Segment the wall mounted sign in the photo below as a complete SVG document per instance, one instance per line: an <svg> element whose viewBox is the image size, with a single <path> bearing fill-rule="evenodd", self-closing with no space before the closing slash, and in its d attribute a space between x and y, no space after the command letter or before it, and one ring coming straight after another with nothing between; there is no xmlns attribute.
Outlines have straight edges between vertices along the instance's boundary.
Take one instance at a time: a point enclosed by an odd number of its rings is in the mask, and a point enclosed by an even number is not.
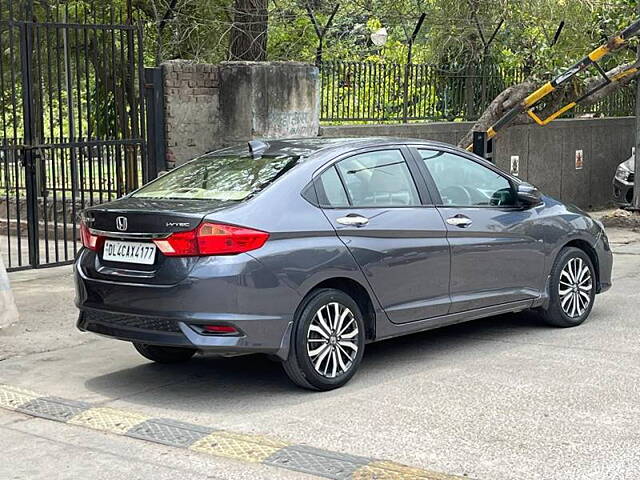
<svg viewBox="0 0 640 480"><path fill-rule="evenodd" d="M575 160L575 169L578 170L582 170L584 166L584 154L583 150L578 150L576 151Z"/></svg>
<svg viewBox="0 0 640 480"><path fill-rule="evenodd" d="M519 156L513 155L515 156L511 156L510 170L511 174L515 176L519 176L519 166L520 160Z"/></svg>

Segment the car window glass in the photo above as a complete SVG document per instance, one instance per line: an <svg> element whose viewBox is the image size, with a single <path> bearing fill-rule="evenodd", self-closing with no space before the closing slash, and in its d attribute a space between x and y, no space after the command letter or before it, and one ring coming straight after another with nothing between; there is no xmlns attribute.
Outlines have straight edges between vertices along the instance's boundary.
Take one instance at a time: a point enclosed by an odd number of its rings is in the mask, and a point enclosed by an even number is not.
<svg viewBox="0 0 640 480"><path fill-rule="evenodd" d="M399 150L385 150L365 153L353 156L338 163L337 167L343 180L352 205L356 207L381 207L414 206L420 205L420 201L415 184L402 154Z"/></svg>
<svg viewBox="0 0 640 480"><path fill-rule="evenodd" d="M333 167L323 173L320 177L319 182L320 190L318 194L320 202L323 206L338 207L346 207L350 205L345 191L341 181L335 168Z"/></svg>
<svg viewBox="0 0 640 480"><path fill-rule="evenodd" d="M444 206L512 206L516 204L514 191L509 181L504 177L493 170L471 160L457 155L446 152L427 150L420 150L421 156L433 179L440 194Z"/></svg>

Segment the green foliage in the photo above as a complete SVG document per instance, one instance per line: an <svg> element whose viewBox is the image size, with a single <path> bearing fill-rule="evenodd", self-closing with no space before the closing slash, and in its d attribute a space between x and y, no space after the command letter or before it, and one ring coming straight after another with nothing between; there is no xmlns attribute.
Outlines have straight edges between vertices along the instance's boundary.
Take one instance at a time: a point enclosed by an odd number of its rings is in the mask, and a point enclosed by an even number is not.
<svg viewBox="0 0 640 480"><path fill-rule="evenodd" d="M520 68L535 76L546 76L567 67L637 18L636 0L538 0L531 2L516 0L356 0L342 3L325 38L323 56L324 60L366 60L391 63L406 61L408 40L421 13L426 13L426 19L413 48L413 63L428 63L449 71L462 71L469 65L484 60L505 68ZM313 61L318 40L301 0L273 1L269 29L269 59ZM320 23L326 23L334 2L316 0L312 5ZM376 47L370 40L370 34L382 27L387 29L389 41L382 47ZM558 42L553 46L554 35L562 21L565 25ZM631 48L627 54L616 58L615 63L633 58L634 53ZM502 20L504 23L489 46L484 48Z"/></svg>
<svg viewBox="0 0 640 480"><path fill-rule="evenodd" d="M369 62L388 66L386 83L348 76L344 71L335 78L325 78L325 87L337 102L340 96L351 95L362 109L360 116L387 118L400 115L405 108L409 117L430 109L434 118L472 118L500 90L525 75L539 81L547 79L574 63L638 17L636 0L351 0L342 2L323 39L323 61ZM147 67L176 58L212 63L226 60L237 0L131 0L131 16L127 13L128 0L94 0L37 0L30 15L40 22L114 23L141 22L144 26L144 60ZM86 111L89 104L94 120L78 124L84 134L110 137L121 135L132 101L120 97L122 91L131 92L138 88L134 78L122 78L123 60L105 47L114 43L116 53L126 48L124 37L109 38L107 31L88 31L89 48L86 53L81 39L70 37L69 54L79 62L71 71L90 72L76 95ZM319 40L306 8L312 9L322 30L334 9L336 0L269 0L267 56L268 60L315 61ZM1 27L0 35L3 88L0 97L3 107L21 96L20 83L11 77L20 70L17 48L9 49L9 40L18 42L16 29ZM411 91L417 93L404 105L404 75L393 71L393 66L407 62L409 39L422 12L427 16L412 48L413 64L430 64L429 75L413 72L408 79ZM41 113L48 130L67 133L68 127L67 97L64 93L44 99L54 110ZM20 115L5 107L0 123L11 135L20 136L22 129ZM636 41L627 49L601 63L605 69L634 59ZM59 39L51 28L38 51L60 55ZM385 28L389 37L383 46L373 45L370 34ZM59 64L52 72L38 72L45 81L55 84L63 66ZM480 70L487 67L507 74L491 74L488 85L480 85ZM14 0L12 14L25 11L27 0ZM562 21L565 25L558 42L553 46L554 35ZM5 20L8 12L2 10L0 17Z"/></svg>
<svg viewBox="0 0 640 480"><path fill-rule="evenodd" d="M538 0L534 1L510 0L353 0L340 2L340 7L324 39L323 58L327 60L366 60L391 63L406 61L408 50L407 45L421 12L427 16L413 48L413 62L429 63L451 71L461 71L468 65L486 58L505 68L522 67L536 75L544 75L562 68L576 60L637 17L637 0ZM233 27L235 0L131 0L134 17L145 24L145 60L149 64L176 58L191 59L204 62L219 62L227 59L229 34ZM336 0L269 0L268 58L272 60L315 61L318 39L307 12L307 4L312 8L321 26L326 23L335 5ZM53 0L35 2L40 15L60 15L61 8L68 9L72 18L77 8L90 10L92 19L108 23L107 9L93 0L69 0L60 5ZM371 34L382 27L388 31L388 40L383 47L374 46L370 38ZM113 0L107 3L126 17L127 0ZM566 25L557 44L551 45L555 32L562 21ZM490 46L484 48L500 21L504 22Z"/></svg>

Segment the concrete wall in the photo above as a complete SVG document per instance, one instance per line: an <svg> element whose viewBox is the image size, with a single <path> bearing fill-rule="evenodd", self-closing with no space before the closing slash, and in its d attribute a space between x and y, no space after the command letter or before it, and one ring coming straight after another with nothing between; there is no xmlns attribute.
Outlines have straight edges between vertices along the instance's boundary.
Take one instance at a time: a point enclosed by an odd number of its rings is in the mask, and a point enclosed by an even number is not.
<svg viewBox="0 0 640 480"><path fill-rule="evenodd" d="M184 61L173 61L162 64L164 83L167 168L171 168L207 151L256 138L263 139L298 136L316 136L319 129L319 88L318 69L312 65L290 62L225 62L218 65L196 64Z"/></svg>
<svg viewBox="0 0 640 480"><path fill-rule="evenodd" d="M635 118L610 118L606 119L583 119L559 120L543 128L536 125L514 126L497 138L496 151L496 163L506 171L510 171L511 155L520 156L519 177L536 185L548 194L587 209L608 205L611 201L612 191L611 182L618 164L629 157L635 142ZM447 143L456 144L472 126L471 122L397 125L372 125L321 127L321 135L330 137L393 136L435 140ZM582 170L576 170L576 150L583 150L584 164Z"/></svg>

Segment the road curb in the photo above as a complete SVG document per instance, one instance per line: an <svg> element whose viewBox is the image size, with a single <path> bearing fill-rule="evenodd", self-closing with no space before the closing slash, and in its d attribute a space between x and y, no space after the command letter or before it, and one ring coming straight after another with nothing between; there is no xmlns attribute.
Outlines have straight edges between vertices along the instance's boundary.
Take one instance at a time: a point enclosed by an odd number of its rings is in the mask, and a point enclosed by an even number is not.
<svg viewBox="0 0 640 480"><path fill-rule="evenodd" d="M305 445L293 445L267 436L240 433L163 418L148 417L140 413L49 396L9 385L0 384L0 408L59 422L197 452L209 455L251 463L257 463L331 479L342 480L450 480L467 478L405 466L394 462L350 455L316 448Z"/></svg>

